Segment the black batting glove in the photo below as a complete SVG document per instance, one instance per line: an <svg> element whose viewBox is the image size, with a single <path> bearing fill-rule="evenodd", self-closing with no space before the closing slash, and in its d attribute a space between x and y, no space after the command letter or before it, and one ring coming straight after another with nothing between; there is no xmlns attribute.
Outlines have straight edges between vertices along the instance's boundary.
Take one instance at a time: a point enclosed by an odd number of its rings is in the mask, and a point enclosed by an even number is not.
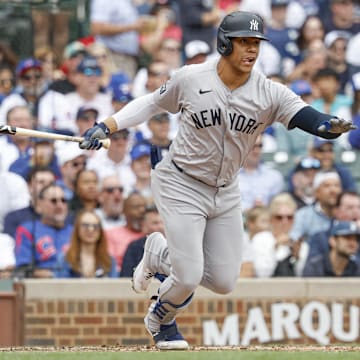
<svg viewBox="0 0 360 360"><path fill-rule="evenodd" d="M347 132L351 130L357 129L357 126L355 125L351 122L341 118L338 118L334 117L329 120L322 122L318 128L317 129L318 131L323 133L326 132L337 134L341 134Z"/></svg>
<svg viewBox="0 0 360 360"><path fill-rule="evenodd" d="M80 143L79 142L79 146L81 149L90 150L98 150L102 147L102 143L98 140L102 140L107 138L110 133L110 131L108 127L107 127L105 123L101 122L102 123L95 123L93 127L86 130L84 134L83 135L84 140Z"/></svg>

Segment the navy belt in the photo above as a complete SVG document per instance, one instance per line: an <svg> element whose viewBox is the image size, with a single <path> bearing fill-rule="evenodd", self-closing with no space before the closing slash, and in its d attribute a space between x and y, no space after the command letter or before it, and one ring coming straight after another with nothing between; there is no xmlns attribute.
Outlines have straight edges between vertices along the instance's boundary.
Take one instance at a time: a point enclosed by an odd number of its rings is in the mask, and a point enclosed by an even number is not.
<svg viewBox="0 0 360 360"><path fill-rule="evenodd" d="M175 162L176 161L172 160L171 161L176 168L179 172L184 173L183 169L178 166Z"/></svg>
<svg viewBox="0 0 360 360"><path fill-rule="evenodd" d="M203 181L196 178L190 175L186 174L182 168L178 166L174 160L171 160L172 163L178 171L187 175L202 183L206 185L210 186L212 185L209 185L204 182ZM226 184L225 184L221 186L217 186L220 187L226 187Z"/></svg>

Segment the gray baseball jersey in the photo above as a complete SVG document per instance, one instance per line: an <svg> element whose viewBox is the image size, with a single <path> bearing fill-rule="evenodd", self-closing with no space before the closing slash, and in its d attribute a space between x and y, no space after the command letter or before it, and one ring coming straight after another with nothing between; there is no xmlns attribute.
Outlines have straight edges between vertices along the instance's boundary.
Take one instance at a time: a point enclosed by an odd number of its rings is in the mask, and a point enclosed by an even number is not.
<svg viewBox="0 0 360 360"><path fill-rule="evenodd" d="M216 69L217 59L199 65L184 67L174 75L172 79L155 94L155 102L160 106L172 112L181 111L178 134L171 148L170 153L174 161L188 174L212 186L221 186L228 183L237 173L259 134L275 120L280 122L287 127L290 120L300 109L307 105L284 85L271 81L257 71L253 70L247 83L233 91L229 90L218 77Z"/></svg>
<svg viewBox="0 0 360 360"><path fill-rule="evenodd" d="M308 105L299 97L282 84L271 81L254 69L249 79L244 85L232 91L227 88L220 79L216 70L218 59L213 59L202 64L185 66L175 72L171 79L158 90L151 94L147 101L153 103L152 112L168 111L172 113L180 112L178 133L170 149L170 156L187 174L212 186L222 186L230 182L236 175L259 134L275 121L279 121L287 128L291 119L299 110ZM117 113L113 116L117 121L120 128L136 124L151 116L148 106L141 111L141 103L135 100L121 117Z"/></svg>

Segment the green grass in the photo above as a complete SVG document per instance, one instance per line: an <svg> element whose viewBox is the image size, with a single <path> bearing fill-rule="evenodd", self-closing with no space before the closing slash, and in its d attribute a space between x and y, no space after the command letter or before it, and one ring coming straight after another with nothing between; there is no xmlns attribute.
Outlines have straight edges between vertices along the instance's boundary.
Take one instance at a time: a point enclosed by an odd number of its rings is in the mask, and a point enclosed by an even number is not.
<svg viewBox="0 0 360 360"><path fill-rule="evenodd" d="M122 351L116 352L96 352L39 352L35 351L31 352L0 352L0 360L40 360L44 359L49 360L119 360L166 360L185 360L189 359L202 360L282 360L307 360L311 359L318 360L359 360L360 353L353 351L340 352L328 351L298 351L294 352L280 351L255 351L233 350L209 351L205 351L163 352L152 351L136 352L126 352Z"/></svg>

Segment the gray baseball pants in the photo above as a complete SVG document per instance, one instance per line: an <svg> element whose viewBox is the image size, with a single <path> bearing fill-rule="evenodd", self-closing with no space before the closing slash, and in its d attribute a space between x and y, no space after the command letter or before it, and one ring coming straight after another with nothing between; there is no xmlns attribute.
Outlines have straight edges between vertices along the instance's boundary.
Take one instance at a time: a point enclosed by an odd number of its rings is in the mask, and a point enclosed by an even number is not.
<svg viewBox="0 0 360 360"><path fill-rule="evenodd" d="M200 284L217 293L224 294L230 292L234 288L240 272L243 231L243 224L239 189L236 179L226 187L211 187L178 170L167 155L151 174L152 188L155 203L164 222L171 267L170 274L160 286L159 293L161 301L165 300L177 305L184 303Z"/></svg>

